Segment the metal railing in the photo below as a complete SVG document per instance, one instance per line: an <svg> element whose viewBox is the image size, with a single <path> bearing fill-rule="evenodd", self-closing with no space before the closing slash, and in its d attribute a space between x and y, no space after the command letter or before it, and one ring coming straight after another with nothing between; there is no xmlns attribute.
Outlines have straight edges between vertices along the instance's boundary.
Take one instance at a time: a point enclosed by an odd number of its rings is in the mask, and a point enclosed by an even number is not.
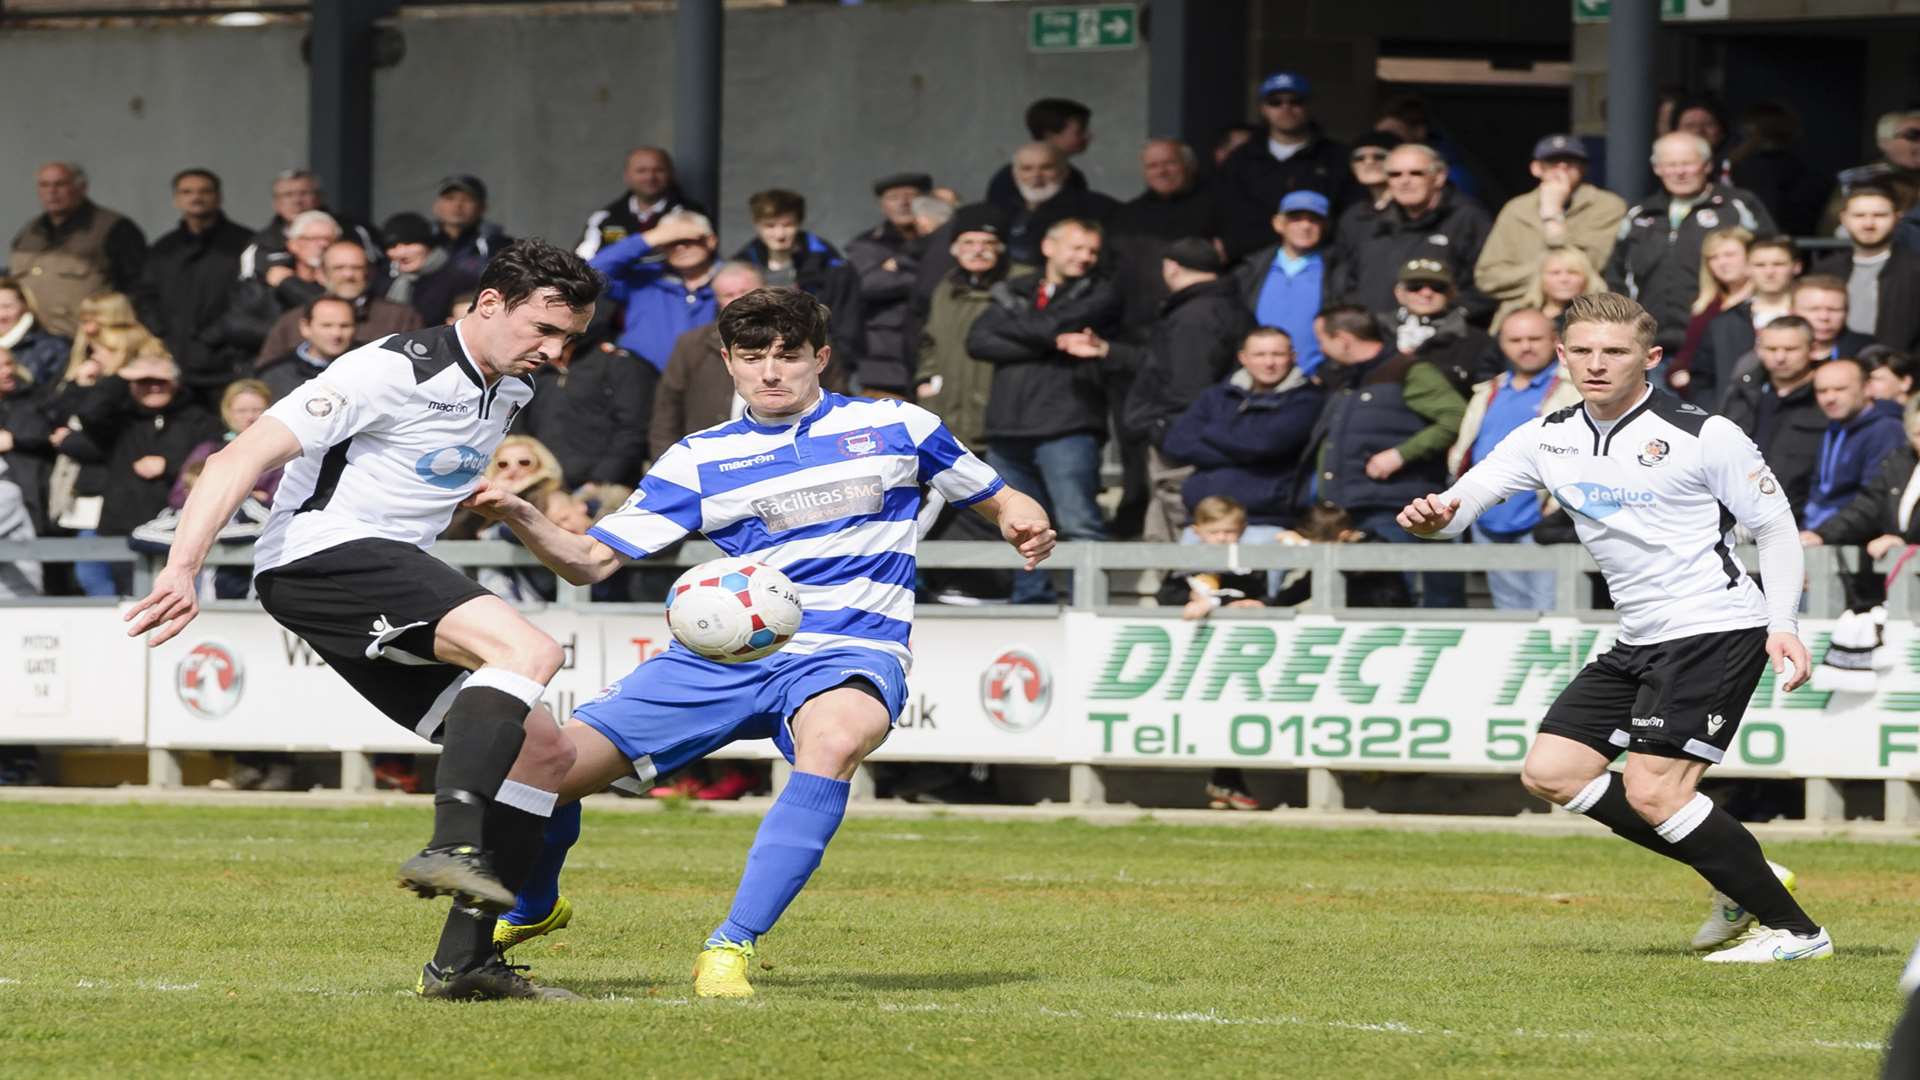
<svg viewBox="0 0 1920 1080"><path fill-rule="evenodd" d="M1313 572L1312 596L1295 611L1314 614L1395 611L1420 617L1471 618L1486 608L1349 608L1345 572L1467 572L1539 570L1556 572L1556 614L1610 620L1611 613L1594 608L1587 576L1599 570L1582 545L1479 545L1455 543L1400 544L1220 545L1112 541L1060 543L1045 568L1070 573L1072 585L1065 608L1094 611L1114 603L1111 574L1142 571L1201 572L1231 567L1242 570L1305 570ZM164 557L131 550L123 538L99 537L0 541L0 560L132 562L134 594L144 595ZM1803 611L1814 617L1837 617L1845 604L1840 575L1871 567L1884 573L1898 563L1900 548L1875 561L1858 548L1817 547L1806 550L1807 582ZM924 569L1017 569L1022 562L1007 544L990 541L926 541L917 546L917 563ZM542 566L528 550L505 539L439 542L431 553L457 569ZM688 567L723 554L707 541L689 541L672 551L633 565ZM1897 578L1886 599L1890 618L1906 619L1918 612L1914 573ZM556 605L604 610L654 606L591 601L590 587L558 583ZM251 547L223 544L208 554L207 566L251 566ZM8 606L115 602L81 597L25 597L0 602ZM1750 571L1758 566L1751 545L1737 552ZM1251 613L1251 617L1271 617L1283 608ZM988 614L1008 608L988 606Z"/></svg>

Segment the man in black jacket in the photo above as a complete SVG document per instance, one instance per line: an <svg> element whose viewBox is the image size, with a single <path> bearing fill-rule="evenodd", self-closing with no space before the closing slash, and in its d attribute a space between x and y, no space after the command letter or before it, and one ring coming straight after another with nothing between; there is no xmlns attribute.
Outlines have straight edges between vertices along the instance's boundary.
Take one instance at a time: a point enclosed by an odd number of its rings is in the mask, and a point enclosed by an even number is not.
<svg viewBox="0 0 1920 1080"><path fill-rule="evenodd" d="M1828 422L1816 401L1813 388L1813 331L1805 319L1791 314L1777 319L1758 332L1756 348L1765 377L1737 384L1721 412L1740 427L1759 448L1797 517L1803 519Z"/></svg>
<svg viewBox="0 0 1920 1080"><path fill-rule="evenodd" d="M1711 181L1714 161L1711 147L1698 135L1674 131L1654 141L1652 164L1664 190L1628 209L1622 231L1603 272L1610 289L1638 300L1659 322L1657 344L1671 355L1683 345L1693 301L1698 293L1702 243L1709 231L1739 225L1755 235L1771 235L1777 229L1765 206L1748 191Z"/></svg>
<svg viewBox="0 0 1920 1080"><path fill-rule="evenodd" d="M1229 257L1236 260L1272 242L1270 221L1283 196L1295 190L1314 190L1328 196L1334 216L1362 194L1350 171L1346 147L1325 138L1310 118L1311 85L1303 75L1285 70L1269 75L1260 86L1260 107L1268 137L1252 139L1230 154L1219 170L1219 194L1226 220L1226 246Z"/></svg>
<svg viewBox="0 0 1920 1080"><path fill-rule="evenodd" d="M1118 365L1135 372L1121 415L1120 436L1147 447L1146 473L1151 497L1143 524L1143 540L1175 543L1188 520L1181 492L1192 467L1166 457L1161 450L1168 427L1205 391L1225 378L1233 367L1239 344L1254 324L1232 279L1223 277L1224 263L1210 241L1192 237L1175 241L1167 250L1160 269L1169 293L1145 347L1103 341L1093 334L1069 342L1069 354L1111 359L1119 351Z"/></svg>
<svg viewBox="0 0 1920 1080"><path fill-rule="evenodd" d="M1222 217L1210 183L1199 175L1193 149L1175 139L1150 139L1143 150L1141 162L1145 191L1117 208L1108 224L1108 254L1124 296L1127 328L1144 339L1168 293L1160 270L1168 245L1187 237L1210 239L1222 236Z"/></svg>
<svg viewBox="0 0 1920 1080"><path fill-rule="evenodd" d="M578 351L567 366L545 365L534 374L536 392L520 421L520 428L546 445L561 463L565 487L572 489L586 485L630 489L639 483L647 453L654 392L660 377L658 369L637 356L608 342Z"/></svg>
<svg viewBox="0 0 1920 1080"><path fill-rule="evenodd" d="M1847 192L1841 216L1842 225L1852 243L1851 253L1836 253L1814 265L1817 273L1833 275L1847 282L1848 302L1847 329L1872 336L1878 343L1899 351L1912 351L1920 346L1920 254L1893 246L1893 233L1897 218L1894 192L1884 186L1864 185Z"/></svg>
<svg viewBox="0 0 1920 1080"><path fill-rule="evenodd" d="M242 254L252 242L252 231L229 220L222 211L221 180L208 169L189 168L174 176L172 187L174 205L181 215L180 226L156 240L148 252L135 301L140 321L166 344L180 366L188 390L204 402L216 403L226 384L246 370L241 356L216 348L219 322L230 301Z"/></svg>
<svg viewBox="0 0 1920 1080"><path fill-rule="evenodd" d="M858 275L864 312L865 354L858 376L863 387L905 396L912 382L913 352L906 337L909 320L909 296L915 280L918 263L926 244L912 209L915 198L932 189L932 178L924 173L904 173L881 178L872 185L884 218L879 224L848 241L845 254Z"/></svg>
<svg viewBox="0 0 1920 1080"><path fill-rule="evenodd" d="M1493 314L1493 300L1470 285L1477 260L1492 226L1485 209L1447 185L1447 165L1435 150L1418 144L1404 144L1391 151L1387 162L1389 202L1360 235L1339 235L1341 282L1332 292L1345 302L1359 304L1377 312L1389 312L1396 306L1394 290L1401 269L1412 259L1436 260L1446 265L1452 280L1461 284L1455 291L1456 300L1472 321L1483 323Z"/></svg>
<svg viewBox="0 0 1920 1080"><path fill-rule="evenodd" d="M580 257L590 259L602 249L630 236L643 234L658 225L667 213L682 208L706 215L706 208L686 197L677 186L671 155L663 148L646 146L634 149L627 156L624 173L627 191L588 217L582 238L574 250Z"/></svg>
<svg viewBox="0 0 1920 1080"><path fill-rule="evenodd" d="M1109 350L1103 358L1094 338L1107 339L1117 330L1121 299L1113 284L1094 275L1102 247L1102 231L1093 223L1069 220L1055 223L1041 243L1046 268L1039 274L1014 278L993 287L991 304L974 322L967 335L968 354L995 365L985 424L990 464L1014 487L1038 498L1064 539L1103 540L1107 530L1095 498L1100 486L1100 448L1108 428L1108 383L1129 357ZM1051 602L1051 587L1042 571L1017 574L1015 602Z"/></svg>
<svg viewBox="0 0 1920 1080"><path fill-rule="evenodd" d="M1033 142L1021 146L1012 156L1012 170L1017 196L1011 204L999 203L1008 213L1007 253L1012 262L1028 265L1040 265L1042 239L1054 223L1071 218L1106 224L1119 204L1107 195L1069 186L1066 156L1055 146L1045 142Z"/></svg>
<svg viewBox="0 0 1920 1080"><path fill-rule="evenodd" d="M1756 239L1748 248L1748 267L1752 296L1710 320L1686 377L1685 385L1679 387L1692 402L1710 410L1715 410L1734 380L1736 365L1753 350L1756 328L1792 311L1793 280L1800 268L1797 250L1791 237L1775 236Z"/></svg>
<svg viewBox="0 0 1920 1080"><path fill-rule="evenodd" d="M1026 110L1024 121L1031 140L1052 145L1067 159L1084 153L1092 143L1091 111L1084 103L1064 98L1045 98L1034 101ZM990 179L984 199L1011 214L1018 210L1021 199L1012 166L1003 166ZM1086 177L1070 164L1065 167L1064 185L1070 190L1088 191Z"/></svg>

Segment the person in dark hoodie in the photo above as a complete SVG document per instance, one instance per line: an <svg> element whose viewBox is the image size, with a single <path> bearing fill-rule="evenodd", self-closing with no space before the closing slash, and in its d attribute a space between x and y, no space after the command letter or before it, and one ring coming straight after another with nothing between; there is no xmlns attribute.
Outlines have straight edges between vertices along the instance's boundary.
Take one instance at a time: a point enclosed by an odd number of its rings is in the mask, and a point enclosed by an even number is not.
<svg viewBox="0 0 1920 1080"><path fill-rule="evenodd" d="M1229 258L1237 260L1271 242L1270 218L1286 193L1310 189L1327 195L1336 218L1347 205L1366 197L1350 170L1347 147L1325 138L1311 117L1311 85L1304 75L1282 70L1269 75L1259 87L1260 110L1267 129L1266 138L1251 140L1230 154L1219 170L1218 191L1226 221L1225 242Z"/></svg>
<svg viewBox="0 0 1920 1080"><path fill-rule="evenodd" d="M1878 470L1889 453L1905 442L1900 408L1895 402L1872 400L1867 391L1867 364L1855 358L1843 357L1820 364L1813 373L1813 398L1828 422L1821 444L1812 487L1801 521L1803 530L1813 531L1855 498Z"/></svg>
<svg viewBox="0 0 1920 1080"><path fill-rule="evenodd" d="M454 259L441 242L436 227L420 214L405 212L389 217L381 229L392 274L384 299L395 303L412 305L426 326L443 324L451 310L454 298L477 289L481 268L470 261Z"/></svg>
<svg viewBox="0 0 1920 1080"><path fill-rule="evenodd" d="M1124 351L1120 365L1135 372L1120 415L1121 437L1147 446L1146 472L1151 494L1141 538L1158 542L1176 542L1188 519L1180 491L1191 469L1166 457L1162 449L1167 429L1206 389L1222 380L1233 369L1235 353L1254 320L1240 300L1238 285L1224 274L1224 263L1210 241L1191 236L1169 245L1161 262L1161 273L1169 292L1145 347L1108 343L1108 351ZM1100 342L1096 336L1090 343L1096 356Z"/></svg>
<svg viewBox="0 0 1920 1080"><path fill-rule="evenodd" d="M62 443L62 452L81 459L84 441L107 467L98 532L101 536L126 536L165 508L174 482L192 450L204 441L221 437L225 428L217 416L181 393L178 367L164 349L150 346L110 377L99 379L77 411L84 429ZM115 585L122 596L130 593L131 563L113 563Z"/></svg>
<svg viewBox="0 0 1920 1080"><path fill-rule="evenodd" d="M1237 354L1238 370L1204 391L1168 427L1161 447L1168 458L1194 467L1181 489L1188 511L1209 496L1228 496L1246 506L1251 542L1268 542L1296 521L1295 483L1323 399L1322 390L1296 365L1297 347L1284 330L1262 325L1245 334Z"/></svg>
<svg viewBox="0 0 1920 1080"><path fill-rule="evenodd" d="M757 236L733 257L758 268L769 287L794 286L823 302L829 309L830 366L822 381L830 387L849 385L850 376L859 370L865 353L865 328L859 276L844 256L827 241L803 229L807 205L802 195L782 189L768 189L749 197L749 212Z"/></svg>
<svg viewBox="0 0 1920 1080"><path fill-rule="evenodd" d="M1758 446L1798 519L1804 521L1828 421L1814 399L1813 331L1806 319L1796 315L1779 317L1758 332L1756 350L1764 377L1736 382L1722 408L1722 414L1742 429Z"/></svg>

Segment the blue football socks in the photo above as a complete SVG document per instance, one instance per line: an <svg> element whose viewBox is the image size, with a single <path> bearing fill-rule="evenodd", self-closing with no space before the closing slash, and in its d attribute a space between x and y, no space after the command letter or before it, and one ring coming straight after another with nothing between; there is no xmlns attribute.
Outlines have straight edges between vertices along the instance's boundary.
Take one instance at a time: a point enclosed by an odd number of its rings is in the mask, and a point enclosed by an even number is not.
<svg viewBox="0 0 1920 1080"><path fill-rule="evenodd" d="M575 802L556 808L549 819L543 834L544 848L528 875L526 882L517 894L515 907L502 918L510 924L524 926L539 922L551 914L559 894L559 878L569 850L579 838L581 826L581 803Z"/></svg>
<svg viewBox="0 0 1920 1080"><path fill-rule="evenodd" d="M710 935L709 944L727 942L750 944L771 928L820 864L825 849L844 816L851 783L815 774L794 772L767 814L753 844L729 917Z"/></svg>

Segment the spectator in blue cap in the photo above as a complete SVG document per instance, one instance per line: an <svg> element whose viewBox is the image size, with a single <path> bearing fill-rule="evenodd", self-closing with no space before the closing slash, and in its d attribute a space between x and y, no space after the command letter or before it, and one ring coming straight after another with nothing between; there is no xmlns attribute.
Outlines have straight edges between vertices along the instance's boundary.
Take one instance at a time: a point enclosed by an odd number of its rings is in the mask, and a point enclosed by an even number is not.
<svg viewBox="0 0 1920 1080"><path fill-rule="evenodd" d="M1330 201L1318 191L1302 190L1286 194L1269 224L1278 241L1251 255L1239 269L1240 294L1260 325L1282 329L1296 345L1295 365L1305 376L1312 376L1324 358L1313 330L1314 319L1323 306L1328 265L1321 249L1329 227Z"/></svg>
<svg viewBox="0 0 1920 1080"><path fill-rule="evenodd" d="M1618 195L1587 183L1588 152L1580 140L1568 134L1554 134L1542 138L1536 143L1529 171L1540 182L1535 189L1511 199L1500 211L1474 268L1474 285L1500 305L1493 323L1498 326L1506 314L1527 304L1527 295L1548 251L1568 247L1579 248L1594 268L1606 265L1627 206Z"/></svg>
<svg viewBox="0 0 1920 1080"><path fill-rule="evenodd" d="M1346 147L1326 138L1310 118L1311 83L1297 72L1281 71L1269 75L1260 85L1260 111L1266 126L1266 139L1254 138L1229 155L1220 170L1220 196L1226 219L1225 241L1230 258L1241 258L1271 243L1271 217L1281 198L1292 191L1309 190L1325 194L1334 213L1361 195L1350 173Z"/></svg>

